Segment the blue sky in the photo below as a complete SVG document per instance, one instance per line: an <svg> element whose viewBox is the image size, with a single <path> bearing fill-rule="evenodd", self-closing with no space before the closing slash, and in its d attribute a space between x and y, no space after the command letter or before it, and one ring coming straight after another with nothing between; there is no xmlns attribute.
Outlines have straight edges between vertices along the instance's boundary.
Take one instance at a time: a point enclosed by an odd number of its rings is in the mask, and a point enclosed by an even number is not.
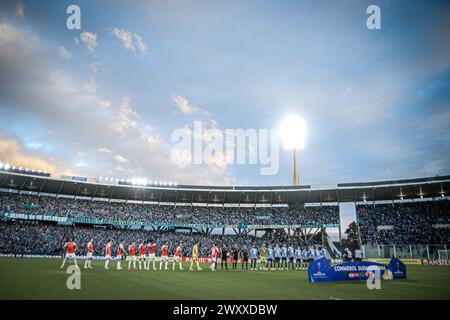
<svg viewBox="0 0 450 320"><path fill-rule="evenodd" d="M54 175L69 174L126 178L140 175L155 180L170 180L185 184L288 185L292 182L292 159L289 151L282 149L279 173L272 176L261 176L258 165L193 165L181 167L170 161L171 133L178 128L189 128L195 120L202 120L210 127L221 129L275 128L289 114L301 114L307 123L306 147L299 155L300 181L304 184L331 184L341 182L419 177L449 174L450 143L450 5L445 1L243 1L1 1L0 13L0 161L51 171ZM382 30L369 30L366 26L366 7L375 3L381 7ZM65 9L71 4L78 4L81 9L81 30L67 30Z"/></svg>

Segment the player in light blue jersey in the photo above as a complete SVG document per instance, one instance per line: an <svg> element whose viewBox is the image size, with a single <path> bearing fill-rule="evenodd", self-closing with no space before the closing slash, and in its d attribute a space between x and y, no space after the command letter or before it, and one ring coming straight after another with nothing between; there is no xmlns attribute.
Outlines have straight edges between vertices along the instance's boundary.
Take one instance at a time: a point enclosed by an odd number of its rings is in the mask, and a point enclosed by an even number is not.
<svg viewBox="0 0 450 320"><path fill-rule="evenodd" d="M280 269L281 254L281 250L278 244L275 244L274 254L275 258L275 265L277 269Z"/></svg>
<svg viewBox="0 0 450 320"><path fill-rule="evenodd" d="M308 253L308 262L311 263L315 260L315 250L313 246L310 246Z"/></svg>
<svg viewBox="0 0 450 320"><path fill-rule="evenodd" d="M320 250L321 254L321 257L323 257L327 259L327 250L325 246Z"/></svg>
<svg viewBox="0 0 450 320"><path fill-rule="evenodd" d="M303 252L303 264L305 265L303 265L305 269L308 267L309 261L309 251L307 247L304 247Z"/></svg>
<svg viewBox="0 0 450 320"><path fill-rule="evenodd" d="M287 261L288 258L287 253L287 248L285 243L284 243L281 249L281 261L282 259L281 265L281 269L284 270L288 268Z"/></svg>
<svg viewBox="0 0 450 320"><path fill-rule="evenodd" d="M251 257L251 265L250 270L257 270L257 264L258 254L258 250L255 245L253 245L250 251Z"/></svg>
<svg viewBox="0 0 450 320"><path fill-rule="evenodd" d="M318 245L316 245L315 252L315 254L314 259L316 260L320 258L321 256L321 252L318 247Z"/></svg>
<svg viewBox="0 0 450 320"><path fill-rule="evenodd" d="M268 249L267 264L266 268L269 268L271 271L274 266L274 251L271 244L268 244Z"/></svg>
<svg viewBox="0 0 450 320"><path fill-rule="evenodd" d="M300 247L301 246L297 246L297 248L295 250L295 261L296 259L295 269L298 270L302 267L302 251Z"/></svg>
<svg viewBox="0 0 450 320"><path fill-rule="evenodd" d="M293 244L289 244L288 249L288 256L289 262L288 269L294 270L294 260L295 256L294 249L292 245Z"/></svg>

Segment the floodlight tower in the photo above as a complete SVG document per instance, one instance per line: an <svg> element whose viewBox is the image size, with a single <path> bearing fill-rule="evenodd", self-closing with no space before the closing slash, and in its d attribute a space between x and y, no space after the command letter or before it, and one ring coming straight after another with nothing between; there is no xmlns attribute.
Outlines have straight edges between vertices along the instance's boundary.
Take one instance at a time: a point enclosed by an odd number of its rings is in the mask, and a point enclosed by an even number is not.
<svg viewBox="0 0 450 320"><path fill-rule="evenodd" d="M299 180L297 158L297 150L303 149L305 145L305 125L304 121L301 117L297 116L291 116L283 121L281 125L280 130L281 137L286 148L293 151L294 170L293 175L293 186L300 186Z"/></svg>
<svg viewBox="0 0 450 320"><path fill-rule="evenodd" d="M294 147L293 152L293 159L294 165L293 182L293 186L298 186L300 185L299 181L298 170L297 163L296 150Z"/></svg>

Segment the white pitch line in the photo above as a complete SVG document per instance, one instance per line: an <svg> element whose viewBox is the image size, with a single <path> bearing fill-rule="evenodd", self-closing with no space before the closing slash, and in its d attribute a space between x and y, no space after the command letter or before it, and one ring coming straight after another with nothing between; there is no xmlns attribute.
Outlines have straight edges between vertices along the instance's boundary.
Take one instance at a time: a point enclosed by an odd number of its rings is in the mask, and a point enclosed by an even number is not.
<svg viewBox="0 0 450 320"><path fill-rule="evenodd" d="M448 289L448 287L436 286L431 285L415 284L408 283L396 282L391 282L391 284L397 284L411 286L422 287L437 288L444 289Z"/></svg>

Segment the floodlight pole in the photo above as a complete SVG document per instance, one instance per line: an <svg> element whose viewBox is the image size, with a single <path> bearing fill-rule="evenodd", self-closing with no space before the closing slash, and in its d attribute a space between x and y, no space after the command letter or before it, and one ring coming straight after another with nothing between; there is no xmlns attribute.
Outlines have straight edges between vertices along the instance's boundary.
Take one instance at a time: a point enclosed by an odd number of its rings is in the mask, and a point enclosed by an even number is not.
<svg viewBox="0 0 450 320"><path fill-rule="evenodd" d="M294 167L293 182L293 186L298 186L300 185L299 180L298 174L297 161L296 154L296 150L294 147L293 152Z"/></svg>

